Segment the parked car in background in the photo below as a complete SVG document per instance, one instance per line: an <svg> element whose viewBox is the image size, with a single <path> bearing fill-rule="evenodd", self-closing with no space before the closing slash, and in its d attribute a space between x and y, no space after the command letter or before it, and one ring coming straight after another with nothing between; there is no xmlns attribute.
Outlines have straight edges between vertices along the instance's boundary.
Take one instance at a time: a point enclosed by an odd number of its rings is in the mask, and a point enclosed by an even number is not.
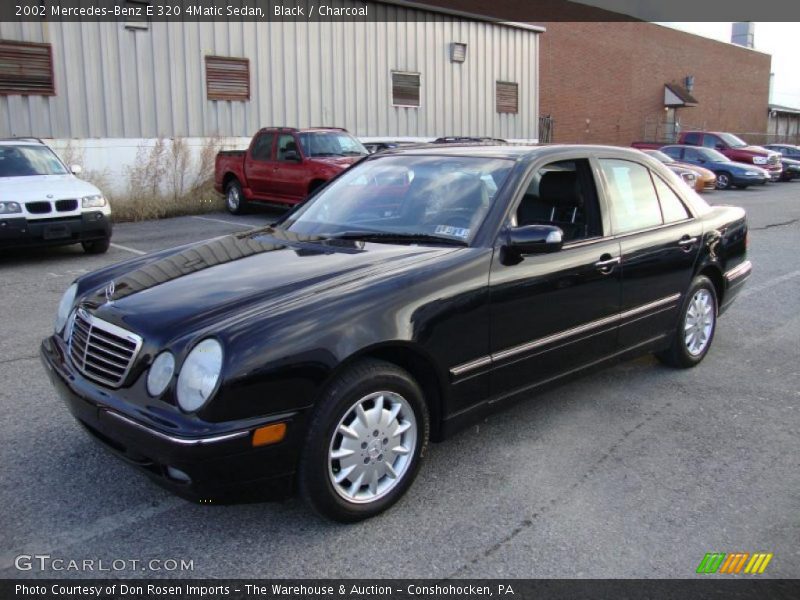
<svg viewBox="0 0 800 600"><path fill-rule="evenodd" d="M398 148L406 146L415 145L417 142L401 141L369 141L363 143L364 146L370 154L384 150Z"/></svg>
<svg viewBox="0 0 800 600"><path fill-rule="evenodd" d="M735 186L740 189L744 189L751 185L764 184L770 177L770 173L765 170L753 165L747 165L733 161L719 152L713 149L702 147L679 145L669 145L661 148L661 152L678 161L700 166L715 172L717 189L728 189Z"/></svg>
<svg viewBox="0 0 800 600"><path fill-rule="evenodd" d="M699 146L716 150L733 161L745 164L751 164L767 170L772 181L780 180L782 170L779 153L771 151L759 146L750 145L733 134L721 132L685 131L680 134L677 144Z"/></svg>
<svg viewBox="0 0 800 600"><path fill-rule="evenodd" d="M223 151L218 153L215 164L215 189L226 196L226 209L233 214L239 214L255 203L294 205L302 201L332 178L369 153L363 144L345 130L338 128L318 128L302 129L270 127L256 132L247 151Z"/></svg>
<svg viewBox="0 0 800 600"><path fill-rule="evenodd" d="M783 170L781 180L788 181L796 178L800 178L800 147L788 144L766 144L764 148L780 153Z"/></svg>
<svg viewBox="0 0 800 600"><path fill-rule="evenodd" d="M103 253L108 250L112 233L110 204L98 188L76 176L82 169L77 165L68 168L54 152L40 140L33 138L12 138L0 140L0 247L81 244L85 252L93 254Z"/></svg>
<svg viewBox="0 0 800 600"><path fill-rule="evenodd" d="M680 175L682 170L690 169L695 175L694 188L696 192L704 192L713 191L716 187L716 176L714 172L708 169L688 163L677 161L659 150L646 149L642 151L655 158Z"/></svg>
<svg viewBox="0 0 800 600"><path fill-rule="evenodd" d="M752 267L746 256L748 227L743 208L708 205L660 162L630 149L592 146L427 146L374 154L348 170L274 225L143 256L79 277L62 296L53 330L39 349L46 372L72 414L95 440L162 485L193 500L230 501L245 489L249 498L297 490L318 513L347 522L371 517L389 508L411 487L430 439L442 440L509 402L585 371L651 351L673 368L695 368L711 349L718 320L743 288ZM506 454L506 441L499 438L495 451Z"/></svg>

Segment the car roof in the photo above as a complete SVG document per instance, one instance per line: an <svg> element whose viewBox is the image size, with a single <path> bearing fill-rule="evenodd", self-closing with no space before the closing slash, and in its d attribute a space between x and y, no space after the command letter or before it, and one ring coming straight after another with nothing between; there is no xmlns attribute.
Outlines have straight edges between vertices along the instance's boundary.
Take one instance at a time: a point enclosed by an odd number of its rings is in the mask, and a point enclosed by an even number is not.
<svg viewBox="0 0 800 600"><path fill-rule="evenodd" d="M616 146L553 144L532 145L528 144L502 144L466 143L464 144L429 144L403 148L396 148L383 151L380 156L407 155L448 156L458 157L467 156L487 158L502 158L516 160L530 160L551 154L558 154L568 151L576 151L591 154L597 152L607 153L611 151L620 156L627 156L631 158L642 157L643 153L636 149Z"/></svg>

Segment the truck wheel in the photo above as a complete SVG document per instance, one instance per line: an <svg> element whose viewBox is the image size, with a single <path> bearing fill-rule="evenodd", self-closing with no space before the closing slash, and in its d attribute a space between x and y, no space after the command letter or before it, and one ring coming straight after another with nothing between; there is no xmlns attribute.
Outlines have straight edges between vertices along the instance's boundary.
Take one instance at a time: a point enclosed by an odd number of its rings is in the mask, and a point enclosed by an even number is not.
<svg viewBox="0 0 800 600"><path fill-rule="evenodd" d="M420 387L407 372L390 363L376 360L365 360L355 365L336 379L321 398L309 428L298 471L298 482L301 495L320 515L341 522L354 522L374 516L392 506L410 487L415 477L428 442L429 426L428 410Z"/></svg>
<svg viewBox="0 0 800 600"><path fill-rule="evenodd" d="M104 239L82 242L81 244L84 251L88 254L102 254L107 252L110 246L110 238L102 238Z"/></svg>
<svg viewBox="0 0 800 600"><path fill-rule="evenodd" d="M232 214L237 215L245 213L245 202L240 183L234 179L227 185L226 192L226 209Z"/></svg>
<svg viewBox="0 0 800 600"><path fill-rule="evenodd" d="M711 280L701 274L695 278L685 296L676 327L673 333L670 347L665 351L656 353L656 357L666 365L678 368L692 368L701 362L711 347L715 331L718 306L718 301L715 288Z"/></svg>
<svg viewBox="0 0 800 600"><path fill-rule="evenodd" d="M717 177L716 181L716 185L717 189L729 189L732 185L732 176L727 172L722 171L716 173Z"/></svg>

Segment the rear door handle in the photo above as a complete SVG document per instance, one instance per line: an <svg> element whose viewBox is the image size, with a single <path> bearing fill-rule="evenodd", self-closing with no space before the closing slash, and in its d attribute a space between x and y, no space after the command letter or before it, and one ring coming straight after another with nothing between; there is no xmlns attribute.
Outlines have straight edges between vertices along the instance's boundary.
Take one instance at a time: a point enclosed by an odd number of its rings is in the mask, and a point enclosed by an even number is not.
<svg viewBox="0 0 800 600"><path fill-rule="evenodd" d="M595 263L595 267L603 274L608 274L612 271L615 266L621 262L621 257L611 257L608 254L601 256L601 260Z"/></svg>
<svg viewBox="0 0 800 600"><path fill-rule="evenodd" d="M681 246L684 251L689 251L694 244L698 241L698 237L683 236L678 242L678 245Z"/></svg>

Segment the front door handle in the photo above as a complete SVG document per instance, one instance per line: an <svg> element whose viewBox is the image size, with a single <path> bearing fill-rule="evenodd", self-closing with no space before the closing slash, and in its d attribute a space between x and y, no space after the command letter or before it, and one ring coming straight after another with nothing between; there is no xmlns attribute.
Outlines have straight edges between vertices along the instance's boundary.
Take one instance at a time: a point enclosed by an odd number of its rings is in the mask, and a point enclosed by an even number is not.
<svg viewBox="0 0 800 600"><path fill-rule="evenodd" d="M621 257L612 257L608 254L604 254L599 261L595 263L595 267L603 274L607 274L611 273L615 266L621 262Z"/></svg>

